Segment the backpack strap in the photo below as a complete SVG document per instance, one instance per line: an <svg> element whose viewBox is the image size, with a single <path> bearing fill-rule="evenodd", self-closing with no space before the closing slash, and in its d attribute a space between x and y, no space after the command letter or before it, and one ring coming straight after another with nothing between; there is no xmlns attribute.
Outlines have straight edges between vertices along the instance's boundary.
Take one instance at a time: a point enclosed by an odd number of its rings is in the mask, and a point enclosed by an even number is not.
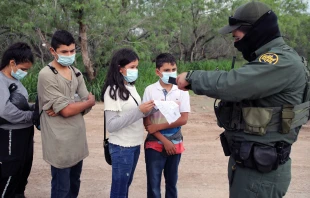
<svg viewBox="0 0 310 198"><path fill-rule="evenodd" d="M76 72L74 68L75 67L70 66L70 67L74 72L77 78L78 77L82 74L80 72Z"/></svg>
<svg viewBox="0 0 310 198"><path fill-rule="evenodd" d="M47 66L51 69L54 74L58 74L58 72L56 68L48 64ZM82 74L79 72L75 72L77 71L73 68L75 67L69 66L73 71L75 73L76 77L78 77Z"/></svg>
<svg viewBox="0 0 310 198"><path fill-rule="evenodd" d="M52 66L48 64L48 66L54 74L58 74L58 72L55 67Z"/></svg>

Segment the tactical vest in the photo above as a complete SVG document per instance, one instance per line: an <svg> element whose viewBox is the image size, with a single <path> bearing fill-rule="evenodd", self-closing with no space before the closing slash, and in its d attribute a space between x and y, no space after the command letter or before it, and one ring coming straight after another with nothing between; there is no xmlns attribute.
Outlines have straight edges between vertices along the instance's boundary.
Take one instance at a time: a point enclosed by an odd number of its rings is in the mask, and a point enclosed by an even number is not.
<svg viewBox="0 0 310 198"><path fill-rule="evenodd" d="M215 99L214 106L214 110L217 118L217 122L219 127L223 127L227 131L233 131L242 130L246 133L254 135L258 135L262 136L268 132L279 132L285 134L289 133L291 129L302 126L307 123L310 118L310 67L304 57L301 57L304 64L304 68L306 75L306 84L303 97L303 103L296 105L284 105L280 107L252 107L243 102L233 102L221 101L217 104Z"/></svg>

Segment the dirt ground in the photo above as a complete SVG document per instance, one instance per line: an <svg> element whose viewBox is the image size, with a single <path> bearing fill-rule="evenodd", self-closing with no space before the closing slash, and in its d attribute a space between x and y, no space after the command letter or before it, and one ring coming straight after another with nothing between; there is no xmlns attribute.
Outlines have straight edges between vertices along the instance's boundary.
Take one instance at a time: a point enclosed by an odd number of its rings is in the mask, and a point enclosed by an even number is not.
<svg viewBox="0 0 310 198"><path fill-rule="evenodd" d="M183 128L184 142L186 150L182 156L181 162L179 168L178 192L180 198L228 198L227 162L228 158L224 156L218 137L222 130L216 124L216 120L213 111L213 100L204 96L192 96L191 101L192 111L189 117L189 121ZM87 133L90 155L85 159L81 178L82 182L79 197L108 198L111 184L111 167L105 162L102 144L103 134L103 104L98 102L91 112L85 117L87 128ZM298 140L293 146L291 155L292 161L292 180L286 198L310 198L310 122L302 128ZM50 167L42 158L42 150L40 132L36 131L35 136L35 149L33 165L26 192L27 198L39 198L50 197ZM143 148L141 153L129 194L129 198L146 198L146 178ZM164 181L162 181L162 195L164 198Z"/></svg>

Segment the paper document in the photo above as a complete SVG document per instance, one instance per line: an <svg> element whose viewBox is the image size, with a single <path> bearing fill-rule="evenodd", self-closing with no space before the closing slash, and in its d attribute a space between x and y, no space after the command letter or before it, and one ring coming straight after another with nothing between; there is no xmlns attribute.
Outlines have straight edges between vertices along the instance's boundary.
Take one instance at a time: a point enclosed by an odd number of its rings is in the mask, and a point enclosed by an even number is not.
<svg viewBox="0 0 310 198"><path fill-rule="evenodd" d="M179 106L176 102L172 101L164 101L154 100L154 102L156 106L159 110L164 116L169 124L173 123L174 122L181 116L179 110Z"/></svg>

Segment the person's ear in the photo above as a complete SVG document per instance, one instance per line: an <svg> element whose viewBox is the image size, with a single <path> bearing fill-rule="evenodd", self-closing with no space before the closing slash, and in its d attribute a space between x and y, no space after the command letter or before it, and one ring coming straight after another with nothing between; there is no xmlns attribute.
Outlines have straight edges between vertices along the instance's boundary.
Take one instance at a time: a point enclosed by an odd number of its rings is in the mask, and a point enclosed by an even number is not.
<svg viewBox="0 0 310 198"><path fill-rule="evenodd" d="M162 75L158 68L156 68L155 72L157 76L159 76L161 79Z"/></svg>
<svg viewBox="0 0 310 198"><path fill-rule="evenodd" d="M123 73L122 68L123 67L118 66L119 68L119 72L122 73Z"/></svg>
<svg viewBox="0 0 310 198"><path fill-rule="evenodd" d="M51 54L54 56L56 56L57 55L55 51L51 46L49 49Z"/></svg>
<svg viewBox="0 0 310 198"><path fill-rule="evenodd" d="M121 74L126 76L127 75L126 68L124 67L120 67L119 65L119 70Z"/></svg>
<svg viewBox="0 0 310 198"><path fill-rule="evenodd" d="M14 59L13 59L9 61L9 65L12 66L16 66L17 65Z"/></svg>

